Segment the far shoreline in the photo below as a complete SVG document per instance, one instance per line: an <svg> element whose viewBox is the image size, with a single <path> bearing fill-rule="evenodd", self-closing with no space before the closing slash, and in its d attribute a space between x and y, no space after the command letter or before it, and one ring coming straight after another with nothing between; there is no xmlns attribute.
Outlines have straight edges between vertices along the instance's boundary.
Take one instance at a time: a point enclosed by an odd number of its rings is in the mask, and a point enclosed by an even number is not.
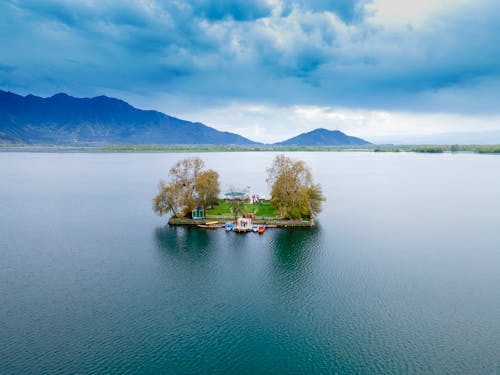
<svg viewBox="0 0 500 375"><path fill-rule="evenodd" d="M179 153L246 152L358 152L391 153L407 152L422 153L465 153L488 154L500 154L500 145L445 145L441 144L431 145L379 145L357 146L291 146L255 145L250 146L236 145L54 145L0 144L0 152L30 152L35 153L39 152L48 153Z"/></svg>

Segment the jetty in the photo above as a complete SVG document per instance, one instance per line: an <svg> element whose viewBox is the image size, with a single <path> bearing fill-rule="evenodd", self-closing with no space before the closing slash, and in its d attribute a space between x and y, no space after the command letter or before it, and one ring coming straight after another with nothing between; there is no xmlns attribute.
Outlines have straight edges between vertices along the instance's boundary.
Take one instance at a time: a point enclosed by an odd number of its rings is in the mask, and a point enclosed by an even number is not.
<svg viewBox="0 0 500 375"><path fill-rule="evenodd" d="M268 228L284 228L307 227L314 227L316 224L314 220L293 220L271 217L257 217L252 220L252 224L248 227L250 232L253 225L264 225ZM204 219L199 219L181 218L171 217L168 221L168 225L179 226L194 226L205 225L216 220L218 224L224 224L229 221L234 222L234 216L230 217L226 216L221 216L215 217L211 216Z"/></svg>
<svg viewBox="0 0 500 375"><path fill-rule="evenodd" d="M248 232L252 230L252 218L247 218L241 217L236 220L232 230L236 232Z"/></svg>

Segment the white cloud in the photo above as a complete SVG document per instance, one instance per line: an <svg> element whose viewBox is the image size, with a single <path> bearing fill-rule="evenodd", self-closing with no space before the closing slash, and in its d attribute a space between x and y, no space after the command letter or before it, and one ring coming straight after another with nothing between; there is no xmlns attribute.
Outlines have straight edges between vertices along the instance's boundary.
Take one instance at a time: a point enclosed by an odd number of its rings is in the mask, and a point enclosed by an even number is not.
<svg viewBox="0 0 500 375"><path fill-rule="evenodd" d="M261 104L248 104L234 103L226 106L213 106L193 109L187 108L173 113L167 109L163 109L168 113L192 121L198 121L214 127L220 130L235 132L251 139L265 143L272 143L285 140L301 133L310 131L320 127L332 130L340 130L350 135L357 136L375 142L414 143L426 137L431 143L433 139L443 139L441 135L451 133L464 134L461 141L468 144L466 134L476 134L494 132L500 132L500 115L471 116L457 114L435 113L419 113L339 108L320 106L272 106ZM470 143L474 143L476 138L471 138Z"/></svg>
<svg viewBox="0 0 500 375"><path fill-rule="evenodd" d="M477 4L483 0L419 0L415 1L387 0L374 0L365 6L366 10L371 14L370 20L375 23L387 26L403 25L420 26L438 13L447 12L454 9L458 9L464 6Z"/></svg>

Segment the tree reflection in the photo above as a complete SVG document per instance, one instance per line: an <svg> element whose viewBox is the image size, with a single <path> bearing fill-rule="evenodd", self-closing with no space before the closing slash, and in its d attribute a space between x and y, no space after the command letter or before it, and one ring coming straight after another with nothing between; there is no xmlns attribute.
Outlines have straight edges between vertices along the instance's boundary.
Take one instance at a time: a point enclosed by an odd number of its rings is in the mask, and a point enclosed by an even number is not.
<svg viewBox="0 0 500 375"><path fill-rule="evenodd" d="M277 301L286 305L291 300L301 299L301 295L310 293L316 271L314 265L314 260L317 259L321 250L321 229L317 228L287 228L276 230L269 275L270 287Z"/></svg>
<svg viewBox="0 0 500 375"><path fill-rule="evenodd" d="M154 236L155 244L163 256L173 257L191 262L194 260L203 260L208 256L214 244L212 239L214 233L189 227L163 226L155 229Z"/></svg>
<svg viewBox="0 0 500 375"><path fill-rule="evenodd" d="M285 228L276 230L274 251L277 266L284 269L293 270L298 270L302 268L310 262L312 256L317 249L320 236L320 228L317 227L313 228Z"/></svg>

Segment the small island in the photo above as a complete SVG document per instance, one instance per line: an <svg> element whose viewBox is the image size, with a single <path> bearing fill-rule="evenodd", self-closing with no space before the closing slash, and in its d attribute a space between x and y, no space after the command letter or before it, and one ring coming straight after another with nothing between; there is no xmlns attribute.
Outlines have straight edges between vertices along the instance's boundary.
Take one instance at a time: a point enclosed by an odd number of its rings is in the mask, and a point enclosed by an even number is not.
<svg viewBox="0 0 500 375"><path fill-rule="evenodd" d="M225 193L224 198L220 198L219 174L212 169L204 170L204 162L199 158L187 158L176 163L169 171L169 182L160 181L158 194L153 200L153 210L161 216L169 213L172 215L167 222L171 225L194 225L204 229L213 229L226 226L226 230L233 230L242 232L253 231L261 233L268 227L311 227L315 225L315 216L320 213L322 204L325 199L320 185L314 183L310 167L301 160L294 160L284 155L277 155L267 170L267 182L271 188L271 199L266 199L262 196L234 190Z"/></svg>

